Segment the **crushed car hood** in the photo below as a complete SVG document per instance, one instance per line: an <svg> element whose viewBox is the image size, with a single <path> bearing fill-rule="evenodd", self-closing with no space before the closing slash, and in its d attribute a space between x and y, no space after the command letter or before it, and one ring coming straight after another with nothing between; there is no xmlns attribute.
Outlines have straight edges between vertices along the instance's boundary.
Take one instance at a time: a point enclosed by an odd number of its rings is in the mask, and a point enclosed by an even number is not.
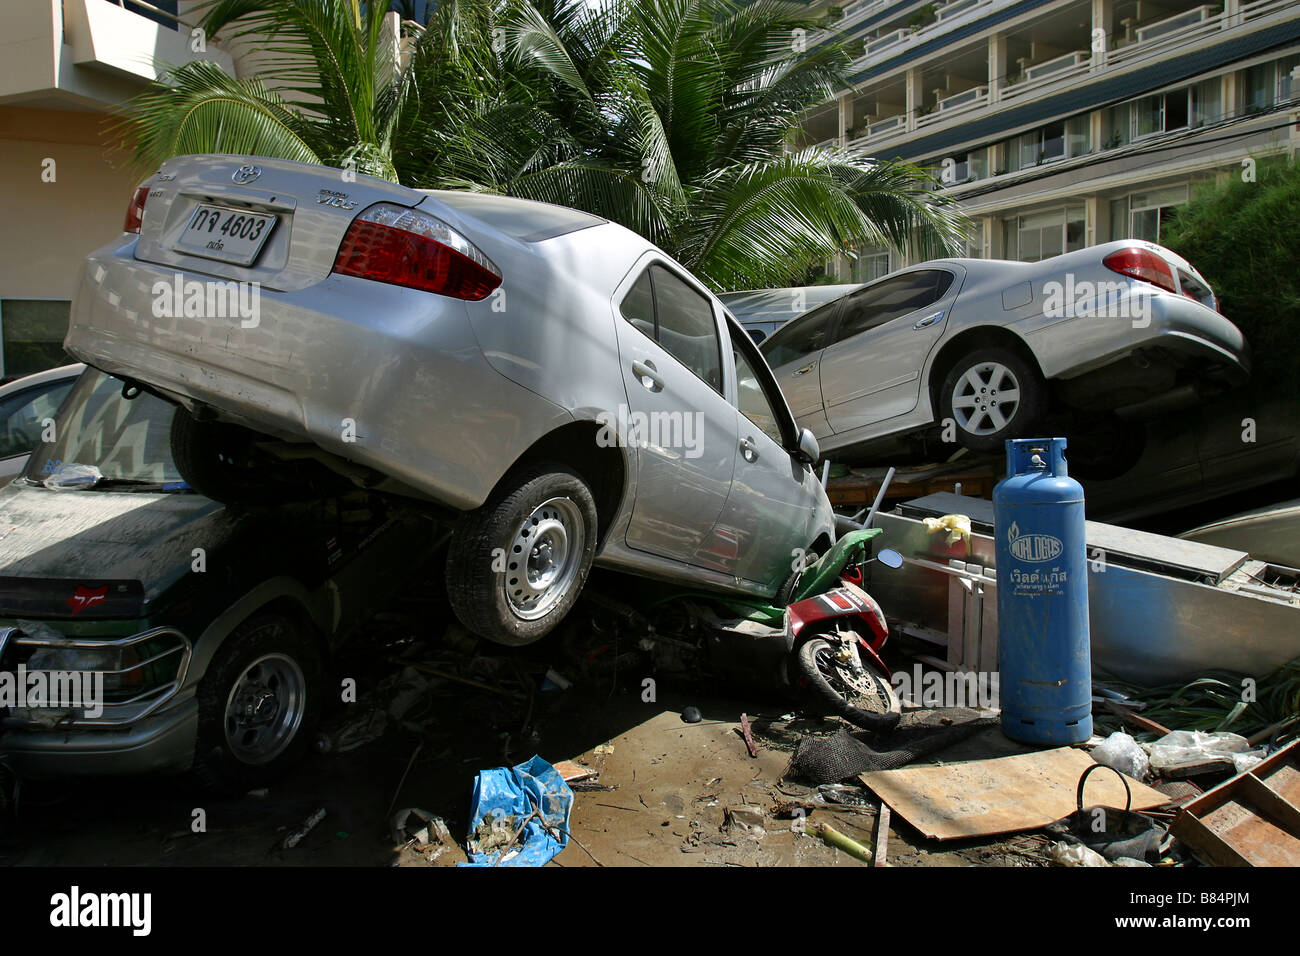
<svg viewBox="0 0 1300 956"><path fill-rule="evenodd" d="M111 593L132 593L145 602L190 568L192 549L200 547L211 550L229 535L239 519L218 503L194 494L91 491L58 492L14 483L0 491L0 582L9 581L0 591L26 593L25 610L36 610L29 602L73 595L44 595L45 587L33 588L37 580L68 582L93 592L108 582ZM50 614L68 615L65 599L49 607ZM89 609L79 616L100 616L111 608Z"/></svg>

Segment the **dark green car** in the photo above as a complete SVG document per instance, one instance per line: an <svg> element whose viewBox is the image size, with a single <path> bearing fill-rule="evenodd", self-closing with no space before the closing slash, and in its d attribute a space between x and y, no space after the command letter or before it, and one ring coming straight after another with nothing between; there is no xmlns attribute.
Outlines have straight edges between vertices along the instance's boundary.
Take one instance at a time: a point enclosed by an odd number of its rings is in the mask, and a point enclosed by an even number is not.
<svg viewBox="0 0 1300 956"><path fill-rule="evenodd" d="M57 418L56 441L37 447L21 477L0 490L0 693L0 749L0 762L24 777L193 770L210 783L231 787L257 786L303 753L326 698L339 692L326 676L335 647L417 575L444 535L432 520L364 492L266 508L233 509L196 494L178 476L169 451L173 406L91 368L80 378ZM66 691L56 702L14 697L19 675ZM79 699L66 692L75 685L89 690Z"/></svg>

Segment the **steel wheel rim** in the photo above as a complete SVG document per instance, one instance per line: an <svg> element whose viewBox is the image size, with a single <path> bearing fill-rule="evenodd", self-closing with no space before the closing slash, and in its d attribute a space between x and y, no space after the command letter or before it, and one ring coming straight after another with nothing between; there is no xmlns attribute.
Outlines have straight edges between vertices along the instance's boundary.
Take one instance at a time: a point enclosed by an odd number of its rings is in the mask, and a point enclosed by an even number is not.
<svg viewBox="0 0 1300 956"><path fill-rule="evenodd" d="M818 670L836 692L848 703L856 705L857 701L870 700L873 704L873 709L883 712L889 711L889 702L882 692L875 678L864 669L861 673L856 673L847 665L838 660L832 647L816 650L814 657L816 666Z"/></svg>
<svg viewBox="0 0 1300 956"><path fill-rule="evenodd" d="M585 528L578 506L567 497L554 497L540 504L516 529L507 553L507 564L503 584L505 595L513 613L521 619L531 621L544 617L565 597L578 575L585 546Z"/></svg>
<svg viewBox="0 0 1300 956"><path fill-rule="evenodd" d="M300 665L288 655L273 653L258 658L247 666L228 694L223 724L226 743L236 758L247 764L260 765L275 759L287 748L301 726L306 706L306 679Z"/></svg>
<svg viewBox="0 0 1300 956"><path fill-rule="evenodd" d="M993 435L1003 430L1014 419L1020 404L1020 383L1010 368L998 362L983 362L969 368L955 383L951 396L953 415L959 426L968 433L979 436Z"/></svg>

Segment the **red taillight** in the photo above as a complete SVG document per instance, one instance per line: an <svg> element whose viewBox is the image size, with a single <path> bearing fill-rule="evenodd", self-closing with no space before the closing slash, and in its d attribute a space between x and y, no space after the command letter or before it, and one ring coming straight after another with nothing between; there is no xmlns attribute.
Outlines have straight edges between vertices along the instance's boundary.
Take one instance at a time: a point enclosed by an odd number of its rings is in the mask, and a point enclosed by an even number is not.
<svg viewBox="0 0 1300 956"><path fill-rule="evenodd" d="M361 277L472 301L482 300L502 283L500 272L487 257L463 236L437 218L417 210L388 203L379 203L360 214L349 227L340 246L333 269L336 273Z"/></svg>
<svg viewBox="0 0 1300 956"><path fill-rule="evenodd" d="M1170 266L1159 256L1151 251L1135 247L1130 247L1111 254L1103 259L1103 264L1113 271L1137 279L1152 283L1170 292L1178 292Z"/></svg>
<svg viewBox="0 0 1300 956"><path fill-rule="evenodd" d="M150 190L149 186L141 186L136 189L127 210L123 228L125 232L140 234L145 205Z"/></svg>

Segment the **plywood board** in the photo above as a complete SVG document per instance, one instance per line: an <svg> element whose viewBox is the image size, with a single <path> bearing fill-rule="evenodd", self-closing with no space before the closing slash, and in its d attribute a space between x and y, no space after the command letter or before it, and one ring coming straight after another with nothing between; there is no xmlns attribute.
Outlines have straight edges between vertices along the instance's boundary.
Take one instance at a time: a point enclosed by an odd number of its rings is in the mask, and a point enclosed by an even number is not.
<svg viewBox="0 0 1300 956"><path fill-rule="evenodd" d="M1068 747L978 761L908 767L862 774L860 780L896 812L928 838L942 840L996 835L1040 828L1067 816L1076 809L1076 787L1081 774L1096 762L1083 750ZM1084 802L1086 806L1125 807L1124 786L1115 774L1105 769L1089 776ZM1168 803L1168 797L1134 780L1129 780L1135 810L1152 808Z"/></svg>

